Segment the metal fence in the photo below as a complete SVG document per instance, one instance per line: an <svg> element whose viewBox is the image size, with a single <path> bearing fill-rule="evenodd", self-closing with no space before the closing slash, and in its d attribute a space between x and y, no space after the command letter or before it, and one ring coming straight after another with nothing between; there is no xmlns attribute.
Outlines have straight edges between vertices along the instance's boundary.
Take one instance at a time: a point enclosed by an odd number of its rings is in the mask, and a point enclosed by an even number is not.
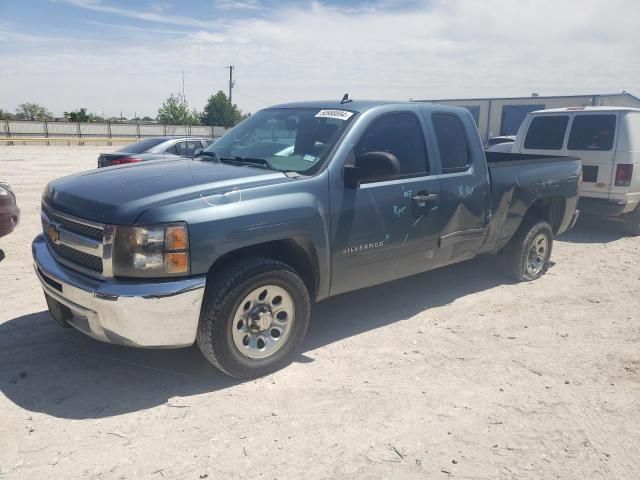
<svg viewBox="0 0 640 480"><path fill-rule="evenodd" d="M61 143L82 145L91 144L107 144L131 142L142 138L171 135L182 136L200 136L218 138L226 132L225 127L128 123L83 123L28 121L0 120L0 144L10 145L21 144L57 144Z"/></svg>

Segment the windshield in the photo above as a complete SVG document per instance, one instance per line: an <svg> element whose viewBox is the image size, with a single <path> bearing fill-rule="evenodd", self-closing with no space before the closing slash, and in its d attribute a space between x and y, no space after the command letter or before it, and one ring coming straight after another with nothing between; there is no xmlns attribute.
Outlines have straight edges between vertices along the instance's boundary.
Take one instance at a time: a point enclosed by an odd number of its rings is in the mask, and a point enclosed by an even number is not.
<svg viewBox="0 0 640 480"><path fill-rule="evenodd" d="M143 153L155 146L166 141L166 139L162 138L150 138L137 143L132 144L124 147L116 151L118 152L131 153Z"/></svg>
<svg viewBox="0 0 640 480"><path fill-rule="evenodd" d="M311 108L277 108L259 111L231 130L205 150L205 154L215 154L223 161L232 160L242 162L243 159L266 165L270 168L282 171L309 172L321 163L332 149L354 116L354 111Z"/></svg>

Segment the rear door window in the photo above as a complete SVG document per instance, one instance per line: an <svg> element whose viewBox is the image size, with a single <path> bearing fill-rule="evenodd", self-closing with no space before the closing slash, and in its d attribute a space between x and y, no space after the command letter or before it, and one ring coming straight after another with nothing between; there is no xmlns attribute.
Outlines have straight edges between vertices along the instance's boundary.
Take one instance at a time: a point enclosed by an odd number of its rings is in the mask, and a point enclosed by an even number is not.
<svg viewBox="0 0 640 480"><path fill-rule="evenodd" d="M457 116L449 114L432 114L432 120L434 129L436 136L439 149L443 173L450 173L467 171L470 165L469 149L466 135L463 124Z"/></svg>
<svg viewBox="0 0 640 480"><path fill-rule="evenodd" d="M201 148L201 144L200 141L183 141L178 143L169 149L168 148L167 153L171 153L176 154L182 156L193 156L196 149Z"/></svg>
<svg viewBox="0 0 640 480"><path fill-rule="evenodd" d="M167 153L175 155L179 155L178 150L177 144L176 144L167 149L165 153Z"/></svg>
<svg viewBox="0 0 640 480"><path fill-rule="evenodd" d="M567 115L558 116L544 115L534 117L529 125L524 144L524 149L545 150L561 150L563 146L564 140L569 118Z"/></svg>
<svg viewBox="0 0 640 480"><path fill-rule="evenodd" d="M574 118L568 142L568 150L608 151L612 149L614 140L616 121L616 114L600 114L598 115L578 115Z"/></svg>

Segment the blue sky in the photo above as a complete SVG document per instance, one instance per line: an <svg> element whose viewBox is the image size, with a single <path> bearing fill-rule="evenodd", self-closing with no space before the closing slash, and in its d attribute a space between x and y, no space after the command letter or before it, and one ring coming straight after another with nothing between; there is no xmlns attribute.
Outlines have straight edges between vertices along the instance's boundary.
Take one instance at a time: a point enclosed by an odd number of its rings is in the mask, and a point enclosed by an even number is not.
<svg viewBox="0 0 640 480"><path fill-rule="evenodd" d="M96 113L154 116L164 97L181 90L183 70L187 97L191 106L201 110L208 95L227 88L227 64L236 65L234 101L245 111L253 111L273 103L310 98L339 98L347 90L352 97L398 99L521 95L630 91L640 95L640 59L636 50L640 40L640 2L629 0L383 0L374 1L174 0L151 1L147 0L0 0L0 108L11 111L21 102L40 102L56 114L83 106Z"/></svg>

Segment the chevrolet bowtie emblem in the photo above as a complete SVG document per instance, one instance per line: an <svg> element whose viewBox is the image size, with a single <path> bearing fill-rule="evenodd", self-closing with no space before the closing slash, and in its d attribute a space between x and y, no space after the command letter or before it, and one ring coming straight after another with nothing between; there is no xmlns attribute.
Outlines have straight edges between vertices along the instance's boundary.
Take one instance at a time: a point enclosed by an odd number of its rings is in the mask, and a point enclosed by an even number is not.
<svg viewBox="0 0 640 480"><path fill-rule="evenodd" d="M47 234L51 241L55 243L59 240L59 232L56 227L56 226L52 224L48 226L47 230Z"/></svg>

